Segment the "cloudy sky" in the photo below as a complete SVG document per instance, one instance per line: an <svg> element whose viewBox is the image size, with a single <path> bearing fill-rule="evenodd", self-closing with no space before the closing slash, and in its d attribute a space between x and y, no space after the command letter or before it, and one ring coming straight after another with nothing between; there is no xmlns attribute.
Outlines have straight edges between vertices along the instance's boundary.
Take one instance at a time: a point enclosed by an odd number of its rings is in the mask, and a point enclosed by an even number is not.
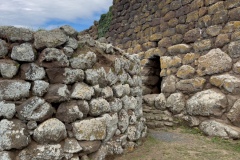
<svg viewBox="0 0 240 160"><path fill-rule="evenodd" d="M87 28L92 25L94 20L99 20L102 13L106 13L112 4L112 0L0 0L0 26L5 25L10 25L22 27L26 27L32 29L50 29L58 27L66 24L70 25L76 29L76 30L80 31Z"/></svg>

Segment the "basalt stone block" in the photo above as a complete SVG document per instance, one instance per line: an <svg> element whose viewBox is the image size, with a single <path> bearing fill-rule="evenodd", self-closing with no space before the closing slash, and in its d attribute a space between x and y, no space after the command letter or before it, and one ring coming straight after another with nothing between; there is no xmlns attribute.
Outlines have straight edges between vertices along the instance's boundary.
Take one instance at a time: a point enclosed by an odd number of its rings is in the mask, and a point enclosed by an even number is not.
<svg viewBox="0 0 240 160"><path fill-rule="evenodd" d="M71 92L71 98L86 100L90 100L91 98L94 94L94 89L86 84L82 82L83 83L75 83Z"/></svg>
<svg viewBox="0 0 240 160"><path fill-rule="evenodd" d="M9 40L14 42L19 41L23 41L25 42L33 40L33 31L30 30L25 28L19 28L11 26L1 26L0 29L0 37L3 38L7 38Z"/></svg>
<svg viewBox="0 0 240 160"><path fill-rule="evenodd" d="M69 99L69 95L70 93L68 89L67 85L63 84L51 84L49 87L48 91L45 95L44 98L47 102L52 103L62 102L67 100Z"/></svg>
<svg viewBox="0 0 240 160"><path fill-rule="evenodd" d="M80 54L75 57L74 57L70 59L70 63L72 68L81 69L88 69L92 68L95 63L96 63L97 59L96 54L92 52L87 52L87 54Z"/></svg>
<svg viewBox="0 0 240 160"><path fill-rule="evenodd" d="M34 45L36 48L37 49L48 48L57 47L63 44L67 41L68 37L65 35L63 31L59 29L54 29L56 30L52 30L48 31L42 30L35 32L34 37Z"/></svg>
<svg viewBox="0 0 240 160"><path fill-rule="evenodd" d="M106 136L106 127L107 127L105 118L94 118L92 119L79 121L72 123L73 131L75 138L80 141L86 140L89 141L100 140L104 140Z"/></svg>
<svg viewBox="0 0 240 160"><path fill-rule="evenodd" d="M67 134L65 126L62 122L55 118L50 118L52 119L49 119L40 124L34 131L33 135L33 139L37 142L41 144L57 143L61 141L62 140L67 137Z"/></svg>
<svg viewBox="0 0 240 160"><path fill-rule="evenodd" d="M190 93L200 91L202 90L204 85L206 81L206 79L199 77L195 77L197 78L188 79L180 80L180 81L176 83L176 88L184 93Z"/></svg>
<svg viewBox="0 0 240 160"><path fill-rule="evenodd" d="M170 47L167 48L169 49L167 49L170 54L173 55L180 54L184 54L190 52L191 48L191 46L184 44L176 44L178 45L174 45Z"/></svg>
<svg viewBox="0 0 240 160"><path fill-rule="evenodd" d="M33 48L31 44L27 43L24 43L18 46L14 46L12 50L11 57L14 60L26 62L33 62L36 58L36 56L33 50Z"/></svg>
<svg viewBox="0 0 240 160"><path fill-rule="evenodd" d="M226 111L227 103L227 99L225 95L221 92L219 90L209 89L197 93L193 95L190 99L187 100L186 106L188 114L192 115L209 116L213 115L214 116L220 116Z"/></svg>
<svg viewBox="0 0 240 160"><path fill-rule="evenodd" d="M220 73L231 70L232 64L232 59L224 52L220 49L216 48L218 49L213 49L209 51L206 55L202 56L198 59L198 71L197 69L198 74L202 76L203 75L211 75L216 73Z"/></svg>
<svg viewBox="0 0 240 160"><path fill-rule="evenodd" d="M23 120L39 121L43 121L51 117L54 111L54 110L51 105L52 104L47 103L44 99L37 97L33 97L31 98L30 98L20 105L16 107L16 110L19 118Z"/></svg>
<svg viewBox="0 0 240 160"><path fill-rule="evenodd" d="M21 78L25 80L31 80L31 81L44 79L46 74L46 73L43 67L41 67L34 63L28 63L26 64L22 64L21 67Z"/></svg>
<svg viewBox="0 0 240 160"><path fill-rule="evenodd" d="M41 97L42 96L48 91L49 83L42 80L35 80L33 83L32 91L33 95Z"/></svg>
<svg viewBox="0 0 240 160"><path fill-rule="evenodd" d="M65 67L69 66L69 63L67 55L65 55L63 51L55 48L47 48L43 50L39 56L38 60L38 64L43 67L50 68Z"/></svg>
<svg viewBox="0 0 240 160"><path fill-rule="evenodd" d="M0 150L20 149L21 149L25 147L31 142L31 138L28 132L25 124L19 120L8 120L4 119L0 121L0 128L1 126L0 135ZM17 137L19 138L16 138Z"/></svg>
<svg viewBox="0 0 240 160"><path fill-rule="evenodd" d="M228 51L229 49L229 54L232 58L236 58L240 57L240 41L234 41L236 42L232 42L229 44Z"/></svg>
<svg viewBox="0 0 240 160"><path fill-rule="evenodd" d="M239 79L240 77L238 76L227 74L224 74L220 75L213 76L210 78L210 82L211 84L220 88L222 88L227 91L233 94L239 94L240 92L240 79Z"/></svg>
<svg viewBox="0 0 240 160"><path fill-rule="evenodd" d="M14 103L9 103L4 101L0 101L0 117L3 117L9 119L13 118L14 114L15 116L16 111L16 107Z"/></svg>
<svg viewBox="0 0 240 160"><path fill-rule="evenodd" d="M3 40L0 39L0 58L1 58L7 55L8 51L8 47L7 43Z"/></svg>
<svg viewBox="0 0 240 160"><path fill-rule="evenodd" d="M83 81L84 77L84 71L80 69L63 68L48 68L50 69L46 69L47 74L50 81L50 83L60 83L71 84L76 82L80 82Z"/></svg>
<svg viewBox="0 0 240 160"><path fill-rule="evenodd" d="M0 100L18 100L22 98L25 98L29 96L29 92L31 85L30 83L25 81L19 80L0 80Z"/></svg>
<svg viewBox="0 0 240 160"><path fill-rule="evenodd" d="M4 78L12 78L17 74L20 64L15 61L11 60L4 59L0 59L0 75Z"/></svg>
<svg viewBox="0 0 240 160"><path fill-rule="evenodd" d="M200 38L201 36L201 29L199 28L194 28L196 29L189 30L189 31L185 33L184 37L184 41L187 43L194 42Z"/></svg>
<svg viewBox="0 0 240 160"><path fill-rule="evenodd" d="M28 147L20 152L18 155L19 160L39 159L44 160L59 160L65 158L63 157L67 156L66 152L65 155L62 147L61 144L49 144L41 145L33 143Z"/></svg>

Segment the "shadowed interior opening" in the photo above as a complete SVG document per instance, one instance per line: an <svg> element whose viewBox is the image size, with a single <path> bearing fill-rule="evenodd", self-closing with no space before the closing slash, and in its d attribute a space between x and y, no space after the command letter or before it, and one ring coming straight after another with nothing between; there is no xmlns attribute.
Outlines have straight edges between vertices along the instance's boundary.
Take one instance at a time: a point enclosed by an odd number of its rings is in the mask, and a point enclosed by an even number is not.
<svg viewBox="0 0 240 160"><path fill-rule="evenodd" d="M144 94L156 94L161 92L161 84L162 78L160 76L161 69L160 66L160 57L155 55L148 59L148 63L144 66L142 74L143 78L144 90Z"/></svg>

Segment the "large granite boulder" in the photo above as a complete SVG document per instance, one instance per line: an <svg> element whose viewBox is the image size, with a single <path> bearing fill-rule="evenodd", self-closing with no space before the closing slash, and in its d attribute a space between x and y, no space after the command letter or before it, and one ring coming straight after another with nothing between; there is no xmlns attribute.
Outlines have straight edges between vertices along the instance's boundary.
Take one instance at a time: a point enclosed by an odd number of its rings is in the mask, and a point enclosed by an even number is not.
<svg viewBox="0 0 240 160"><path fill-rule="evenodd" d="M94 91L93 87L91 87L86 84L82 82L80 83L75 83L72 89L71 94L71 98L79 99L84 100L90 100L93 95L94 95Z"/></svg>
<svg viewBox="0 0 240 160"><path fill-rule="evenodd" d="M182 112L185 108L185 99L183 94L181 93L174 93L170 95L167 99L166 103L166 107L170 109L173 114L178 114Z"/></svg>
<svg viewBox="0 0 240 160"><path fill-rule="evenodd" d="M31 80L31 81L44 79L46 74L44 68L37 65L38 64L32 63L28 63L26 64L22 64L21 67L21 78L25 80Z"/></svg>
<svg viewBox="0 0 240 160"><path fill-rule="evenodd" d="M230 110L227 114L228 119L236 126L240 127L240 99L238 99L234 104Z"/></svg>
<svg viewBox="0 0 240 160"><path fill-rule="evenodd" d="M240 137L240 129L236 127L231 126L215 120L206 120L201 123L199 127L206 135L211 136L216 136L226 138L239 139Z"/></svg>
<svg viewBox="0 0 240 160"><path fill-rule="evenodd" d="M227 99L225 95L218 90L210 89L196 93L189 99L187 101L186 106L188 114L192 115L207 116L220 116L226 111L227 105Z"/></svg>
<svg viewBox="0 0 240 160"><path fill-rule="evenodd" d="M70 93L68 89L67 85L63 84L51 84L48 89L48 91L45 95L44 98L47 102L51 103L55 103L65 101L69 99L69 95Z"/></svg>

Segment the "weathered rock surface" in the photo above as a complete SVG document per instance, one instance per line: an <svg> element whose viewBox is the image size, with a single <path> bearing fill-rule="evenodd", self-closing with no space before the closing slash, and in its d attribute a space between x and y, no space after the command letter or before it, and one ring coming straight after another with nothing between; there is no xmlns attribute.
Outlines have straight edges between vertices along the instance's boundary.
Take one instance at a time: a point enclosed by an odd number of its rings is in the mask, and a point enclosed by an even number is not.
<svg viewBox="0 0 240 160"><path fill-rule="evenodd" d="M161 93L156 97L155 98L155 108L162 110L165 110L166 108L166 98L164 94L162 93Z"/></svg>
<svg viewBox="0 0 240 160"><path fill-rule="evenodd" d="M183 94L181 93L174 93L170 95L167 99L166 103L166 107L170 109L173 114L178 114L182 112L185 108L185 99Z"/></svg>
<svg viewBox="0 0 240 160"><path fill-rule="evenodd" d="M225 53L219 49L212 49L205 55L200 57L198 61L198 71L197 69L198 74L202 76L205 75L211 75L216 73L220 73L231 70L232 64L232 59Z"/></svg>
<svg viewBox="0 0 240 160"><path fill-rule="evenodd" d="M42 96L48 91L49 83L42 80L35 80L33 83L32 91L33 95L38 96L42 97L40 96Z"/></svg>
<svg viewBox="0 0 240 160"><path fill-rule="evenodd" d="M83 83L75 83L72 90L71 94L71 98L86 100L90 100L91 98L94 94L94 89L86 84L82 82Z"/></svg>
<svg viewBox="0 0 240 160"><path fill-rule="evenodd" d="M16 107L14 103L8 103L4 101L0 101L0 117L3 117L9 119L13 118L14 114L15 116L16 111Z"/></svg>
<svg viewBox="0 0 240 160"><path fill-rule="evenodd" d="M69 62L67 57L62 50L61 50L54 48L47 48L43 50L40 54L38 58L38 61L39 65L47 68L52 68L63 67L67 67L69 66Z"/></svg>
<svg viewBox="0 0 240 160"><path fill-rule="evenodd" d="M117 112L121 110L122 108L122 100L117 98L114 98L113 100L109 102L110 108L112 113L113 112Z"/></svg>
<svg viewBox="0 0 240 160"><path fill-rule="evenodd" d="M156 106L155 105L155 100L158 95L159 94L147 94L149 95L144 95L143 97L143 101L148 105L152 107Z"/></svg>
<svg viewBox="0 0 240 160"><path fill-rule="evenodd" d="M27 43L24 43L18 46L14 46L12 50L11 57L14 60L26 62L33 62L35 60L36 56L33 50L33 48L31 44Z"/></svg>
<svg viewBox="0 0 240 160"><path fill-rule="evenodd" d="M26 82L22 80L0 80L0 100L4 99L5 100L18 100L22 98L28 97L29 96L29 92L31 85L29 82ZM17 91L16 89L17 87Z"/></svg>
<svg viewBox="0 0 240 160"><path fill-rule="evenodd" d="M188 93L200 91L202 90L204 85L206 81L207 80L201 77L195 77L197 78L190 79L180 80L180 81L176 83L176 88L184 93Z"/></svg>
<svg viewBox="0 0 240 160"><path fill-rule="evenodd" d="M118 119L119 119L118 123L118 127L121 132L124 133L128 127L129 123L129 117L127 112L123 109L121 109L118 114Z"/></svg>
<svg viewBox="0 0 240 160"><path fill-rule="evenodd" d="M0 60L0 75L4 78L12 78L17 74L20 64L15 61L11 60L3 59L4 60Z"/></svg>
<svg viewBox="0 0 240 160"><path fill-rule="evenodd" d="M73 37L77 36L77 31L75 29L68 25L63 25L65 26L61 26L60 29L63 30L66 35Z"/></svg>
<svg viewBox="0 0 240 160"><path fill-rule="evenodd" d="M15 155L12 153L8 151L2 151L4 152L0 152L0 159L3 160L14 160L15 159Z"/></svg>
<svg viewBox="0 0 240 160"><path fill-rule="evenodd" d="M71 102L67 102L61 103L57 110L56 117L63 122L70 123L74 122L74 121L82 119L84 115L83 113L84 111L86 115L86 109L87 107L89 111L89 108L88 103L85 101L69 101ZM84 110L85 108L85 112Z"/></svg>
<svg viewBox="0 0 240 160"><path fill-rule="evenodd" d="M240 127L240 122L239 124L240 120L240 100L238 99L234 104L230 110L227 114L228 120L229 118L231 122L236 126Z"/></svg>
<svg viewBox="0 0 240 160"><path fill-rule="evenodd" d="M229 49L229 54L232 58L236 58L240 57L240 51L239 53L240 47L240 41L234 41L236 42L232 42L229 44L228 51Z"/></svg>
<svg viewBox="0 0 240 160"><path fill-rule="evenodd" d="M93 99L90 101L89 108L90 108L89 113L92 116L98 116L104 113L110 112L111 108L110 110L110 106L109 104L106 100L102 98L97 98L99 99Z"/></svg>
<svg viewBox="0 0 240 160"><path fill-rule="evenodd" d="M59 160L64 158L64 152L62 146L59 144L53 144L41 145L33 144L28 147L20 152L18 156L19 160L31 160L35 159L40 160Z"/></svg>
<svg viewBox="0 0 240 160"><path fill-rule="evenodd" d="M86 140L90 141L97 140L101 140L105 139L106 135L106 127L107 127L105 118L93 118L93 119L78 121L77 121L73 123L72 122L73 132L76 139L81 141L82 140Z"/></svg>
<svg viewBox="0 0 240 160"><path fill-rule="evenodd" d="M168 47L168 51L170 54L171 55L184 54L190 52L191 48L191 46L184 44L178 44L176 45L175 45Z"/></svg>
<svg viewBox="0 0 240 160"><path fill-rule="evenodd" d="M67 134L65 126L62 122L55 118L50 118L52 119L49 119L40 124L34 131L33 135L33 139L37 142L41 144L45 144L61 142L60 141L67 137Z"/></svg>
<svg viewBox="0 0 240 160"><path fill-rule="evenodd" d="M0 122L0 129L1 127L0 134L0 150L20 149L21 149L27 146L31 141L30 135L29 134L26 128L26 125L19 120L10 120L2 119Z"/></svg>
<svg viewBox="0 0 240 160"><path fill-rule="evenodd" d="M76 153L81 151L82 149L82 148L76 139L72 138L67 138L66 140L65 138L64 146L63 148L64 152L71 153Z"/></svg>
<svg viewBox="0 0 240 160"><path fill-rule="evenodd" d="M69 99L69 93L70 93L68 89L67 85L63 84L51 84L48 89L48 91L45 95L44 98L47 102L52 103L53 101L53 103L65 101Z"/></svg>
<svg viewBox="0 0 240 160"><path fill-rule="evenodd" d="M14 42L17 41L29 41L33 40L33 31L30 30L25 28L18 28L11 26L1 26L0 29L0 37L3 38L3 37L8 39L9 40Z"/></svg>
<svg viewBox="0 0 240 160"><path fill-rule="evenodd" d="M184 79L185 79L189 78L193 76L195 72L195 69L192 67L188 65L184 65L180 67L177 72L177 77Z"/></svg>
<svg viewBox="0 0 240 160"><path fill-rule="evenodd" d="M44 79L46 74L44 69L43 67L39 67L37 64L33 63L27 63L29 64L25 64L21 65L21 78L25 80L30 80L34 81L35 80L39 80Z"/></svg>
<svg viewBox="0 0 240 160"><path fill-rule="evenodd" d="M217 121L215 120L206 120L200 124L200 128L206 135L211 136L216 136L220 137L227 138L239 139L240 137L240 129L236 127L231 126Z"/></svg>
<svg viewBox="0 0 240 160"><path fill-rule="evenodd" d="M34 46L38 49L46 48L50 48L59 46L63 44L67 41L67 36L59 29L54 29L56 30L44 31L46 30L37 31L34 35Z"/></svg>
<svg viewBox="0 0 240 160"><path fill-rule="evenodd" d="M191 115L212 116L210 115L217 116L221 116L226 109L227 105L227 99L225 95L219 91L218 90L210 89L208 90L202 91L195 94L189 99L188 99L186 104L187 110L187 112Z"/></svg>
<svg viewBox="0 0 240 160"><path fill-rule="evenodd" d="M220 75L212 76L210 79L210 83L215 86L219 87L220 89L222 88L229 92L233 94L239 94L240 92L240 79L239 79L240 77L234 75L226 74L222 74L224 75Z"/></svg>
<svg viewBox="0 0 240 160"><path fill-rule="evenodd" d="M94 140L96 141L79 141L79 143L82 148L83 154L89 154L95 152L99 149L101 145L101 141L98 141Z"/></svg>
<svg viewBox="0 0 240 160"><path fill-rule="evenodd" d="M16 107L16 110L18 114L18 117L23 120L41 121L43 121L51 117L53 113L54 109L52 108L51 104L47 103L44 99L37 97L32 97L20 105Z"/></svg>
<svg viewBox="0 0 240 160"><path fill-rule="evenodd" d="M137 99L133 97L124 96L122 99L123 108L127 111L130 110L135 110L137 108L138 102L137 104Z"/></svg>
<svg viewBox="0 0 240 160"><path fill-rule="evenodd" d="M63 68L48 68L50 69L46 69L47 74L50 81L50 83L60 83L71 84L76 82L80 82L83 81L84 77L84 71L80 69Z"/></svg>
<svg viewBox="0 0 240 160"><path fill-rule="evenodd" d="M8 51L8 47L6 41L0 39L0 58L1 58L7 55Z"/></svg>
<svg viewBox="0 0 240 160"><path fill-rule="evenodd" d="M75 57L74 57L70 59L70 63L72 68L81 69L89 69L93 67L93 66L96 62L97 58L95 53L91 52L87 52L87 54L80 54Z"/></svg>
<svg viewBox="0 0 240 160"><path fill-rule="evenodd" d="M118 129L118 114L116 113L112 115L106 114L104 114L103 117L105 118L107 127L106 130L106 139L105 137L104 142L107 142L112 139L115 134L117 129Z"/></svg>
<svg viewBox="0 0 240 160"><path fill-rule="evenodd" d="M161 85L161 92L165 93L165 92L167 93L171 93L175 92L176 88L176 82L177 80L175 76L173 75L171 75L167 77L164 77Z"/></svg>

